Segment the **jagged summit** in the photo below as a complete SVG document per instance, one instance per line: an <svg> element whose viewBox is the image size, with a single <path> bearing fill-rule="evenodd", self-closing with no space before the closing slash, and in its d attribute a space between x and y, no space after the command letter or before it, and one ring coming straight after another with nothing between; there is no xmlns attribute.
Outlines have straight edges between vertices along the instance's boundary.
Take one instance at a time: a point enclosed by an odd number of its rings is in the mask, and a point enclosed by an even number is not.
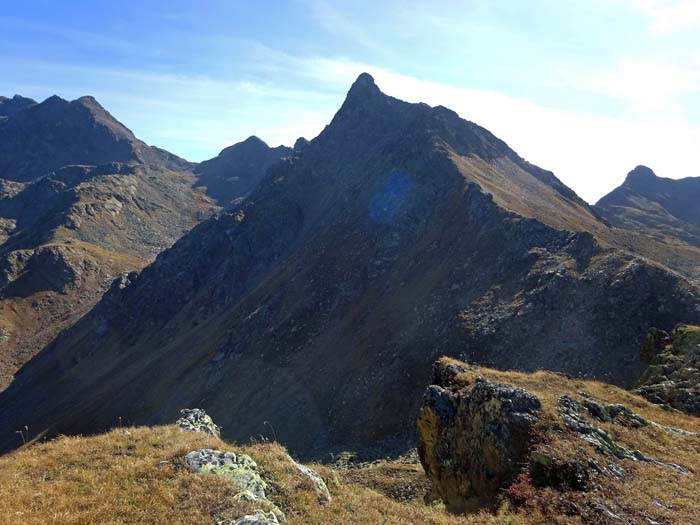
<svg viewBox="0 0 700 525"><path fill-rule="evenodd" d="M245 196L253 190L264 176L269 166L281 158L291 153L291 149L284 146L273 148L269 147L267 143L258 137L254 135L243 141L227 147L222 150L217 157L200 163L194 170L199 177L199 184L206 187L207 193L218 201L222 205L226 206L232 201Z"/></svg>
<svg viewBox="0 0 700 525"><path fill-rule="evenodd" d="M369 91L373 92L380 91L374 79L369 73L363 72L358 77L351 87L348 93L356 93L365 91L365 92Z"/></svg>
<svg viewBox="0 0 700 525"><path fill-rule="evenodd" d="M372 76L367 73L362 73L352 85L347 94L344 102L336 116L341 116L348 113L353 114L363 114L368 111L373 111L378 112L380 105L385 106L391 101L395 100L382 92L375 82Z"/></svg>
<svg viewBox="0 0 700 525"><path fill-rule="evenodd" d="M605 196L595 206L610 223L622 229L644 234L653 234L654 238L665 244L662 248L664 258L677 257L681 251L687 252L691 261L691 272L700 277L700 268L697 261L700 254L696 251L700 244L700 177L689 177L681 179L671 179L658 176L647 166L638 166L627 175L623 184ZM689 244L687 247L679 246L678 241Z"/></svg>
<svg viewBox="0 0 700 525"><path fill-rule="evenodd" d="M299 137L295 142L293 148L294 152L299 152L309 144L309 142L306 138L302 137Z"/></svg>
<svg viewBox="0 0 700 525"><path fill-rule="evenodd" d="M11 116L20 111L30 106L37 104L35 100L16 94L11 98L0 96L0 118Z"/></svg>
<svg viewBox="0 0 700 525"><path fill-rule="evenodd" d="M226 147L218 155L224 155L228 152L247 149L264 149L269 148L268 144L263 140L255 135L252 135L242 141Z"/></svg>
<svg viewBox="0 0 700 525"><path fill-rule="evenodd" d="M659 179L659 177L655 174L653 170L643 165L639 165L629 172L625 180L625 183L632 184L637 184L652 181Z"/></svg>
<svg viewBox="0 0 700 525"><path fill-rule="evenodd" d="M21 182L27 182L41 177L63 166L74 164L78 165L96 165L112 162L137 163L157 165L173 169L189 169L190 163L160 149L151 147L136 138L132 132L112 115L93 97L87 95L71 102L54 95L39 103L25 103L23 111L16 111L2 120L0 127L0 178Z"/></svg>

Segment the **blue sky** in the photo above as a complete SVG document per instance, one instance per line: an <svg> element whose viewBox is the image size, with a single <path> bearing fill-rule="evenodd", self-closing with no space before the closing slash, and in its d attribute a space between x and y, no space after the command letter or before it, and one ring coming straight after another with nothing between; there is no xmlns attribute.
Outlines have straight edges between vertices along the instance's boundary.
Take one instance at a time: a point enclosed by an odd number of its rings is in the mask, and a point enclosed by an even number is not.
<svg viewBox="0 0 700 525"><path fill-rule="evenodd" d="M195 161L213 157L222 148L255 133L272 145L292 143L297 136L313 137L329 122L353 80L363 71L370 71L383 91L403 99L445 105L494 132L528 160L552 171L590 202L618 185L636 164L647 164L660 175L669 177L700 176L695 157L700 145L700 0L510 0L476 0L431 2L298 0L257 2L244 1L37 1L3 2L0 15L0 95L24 94L41 100L55 93L69 99L91 93L142 139Z"/></svg>

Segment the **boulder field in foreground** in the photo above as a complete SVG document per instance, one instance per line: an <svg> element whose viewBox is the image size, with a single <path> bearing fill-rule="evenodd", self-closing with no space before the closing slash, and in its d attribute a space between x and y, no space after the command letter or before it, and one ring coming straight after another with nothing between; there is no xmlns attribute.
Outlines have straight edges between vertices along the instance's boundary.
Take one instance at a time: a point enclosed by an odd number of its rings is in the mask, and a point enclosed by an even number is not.
<svg viewBox="0 0 700 525"><path fill-rule="evenodd" d="M686 415L663 410L628 392L606 384L570 379L558 374L542 372L531 374L497 371L469 366L444 357L434 365L432 383L425 393L418 420L419 456L432 485L428 500L441 500L451 512L471 512L484 508L499 509L507 501L546 523L700 523L696 508L697 470L700 466L700 420Z"/></svg>

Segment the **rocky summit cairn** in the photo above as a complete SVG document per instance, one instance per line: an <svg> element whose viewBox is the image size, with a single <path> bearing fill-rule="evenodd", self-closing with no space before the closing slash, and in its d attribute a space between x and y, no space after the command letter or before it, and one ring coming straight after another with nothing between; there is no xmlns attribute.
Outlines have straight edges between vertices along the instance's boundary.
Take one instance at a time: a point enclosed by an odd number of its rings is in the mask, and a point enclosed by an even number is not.
<svg viewBox="0 0 700 525"><path fill-rule="evenodd" d="M474 384L460 388L456 381L459 369L441 361L435 365L433 381L437 383L428 387L424 397L417 423L419 438L418 450L421 462L432 483L431 500L441 499L452 513L470 511L489 503L514 480L528 457L531 439L531 432L541 406L539 399L527 391L479 378Z"/></svg>
<svg viewBox="0 0 700 525"><path fill-rule="evenodd" d="M176 421L176 425L183 431L202 432L207 433L215 437L220 438L220 427L214 423L211 417L202 409L194 408L196 409L183 409L180 411L181 417Z"/></svg>

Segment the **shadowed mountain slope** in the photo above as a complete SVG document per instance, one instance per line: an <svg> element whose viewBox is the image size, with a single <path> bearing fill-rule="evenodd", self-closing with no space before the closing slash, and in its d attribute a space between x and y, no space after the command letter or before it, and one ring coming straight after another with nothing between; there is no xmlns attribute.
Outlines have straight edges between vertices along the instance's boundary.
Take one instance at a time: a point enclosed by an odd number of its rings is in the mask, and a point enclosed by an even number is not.
<svg viewBox="0 0 700 525"><path fill-rule="evenodd" d="M290 154L292 150L284 146L271 148L263 141L257 137L252 136L244 141L228 147L221 151L217 157L200 163L194 170L198 177L198 182L206 188L207 193L225 207L233 199L241 198L249 194L260 182L269 166L281 158Z"/></svg>
<svg viewBox="0 0 700 525"><path fill-rule="evenodd" d="M141 268L198 222L210 216L216 207L201 191L192 189L196 184L196 176L182 169L190 164L166 152L145 145L89 96L69 103L55 96L39 104L30 99L16 96L0 100L0 112L7 117L0 120L0 201L0 390L6 386L17 369L55 337L57 333L77 320L95 304L114 279L122 273Z"/></svg>
<svg viewBox="0 0 700 525"><path fill-rule="evenodd" d="M678 322L700 319L697 288L677 274L616 247L616 235L596 212L550 173L528 164L491 133L444 108L403 102L383 94L367 74L359 76L334 119L318 137L271 167L256 191L231 212L202 223L143 270L111 289L85 318L65 332L21 370L12 386L0 396L0 443L4 449L17 445L14 430L26 424L33 435L92 431L108 427L120 417L137 422L169 421L182 406L202 406L220 422L227 438L244 438L264 432L264 422L273 423L278 438L305 455L337 446L360 445L411 431L431 363L442 353L500 367L527 369L546 368L630 385L644 369L637 350L650 325L668 329Z"/></svg>
<svg viewBox="0 0 700 525"><path fill-rule="evenodd" d="M668 267L695 281L700 283L700 205L700 177L690 177L678 180L657 177L652 170L644 166L639 166L630 172L622 185L603 198L595 205L595 209L614 227L612 231L619 245Z"/></svg>
<svg viewBox="0 0 700 525"><path fill-rule="evenodd" d="M32 99L20 96L21 95L16 95L11 98L0 96L0 119L11 116L28 107L38 103Z"/></svg>
<svg viewBox="0 0 700 525"><path fill-rule="evenodd" d="M8 116L0 121L0 174L0 222L0 389L8 384L14 372L36 352L50 342L60 330L71 325L94 305L116 276L143 267L200 221L209 217L219 208L208 195L225 204L245 196L258 182L269 165L290 151L283 147L272 149L256 138L226 149L219 157L203 164L196 175L192 170L195 165L139 140L90 96L69 102L54 96L40 104L19 96L0 99L0 114Z"/></svg>

